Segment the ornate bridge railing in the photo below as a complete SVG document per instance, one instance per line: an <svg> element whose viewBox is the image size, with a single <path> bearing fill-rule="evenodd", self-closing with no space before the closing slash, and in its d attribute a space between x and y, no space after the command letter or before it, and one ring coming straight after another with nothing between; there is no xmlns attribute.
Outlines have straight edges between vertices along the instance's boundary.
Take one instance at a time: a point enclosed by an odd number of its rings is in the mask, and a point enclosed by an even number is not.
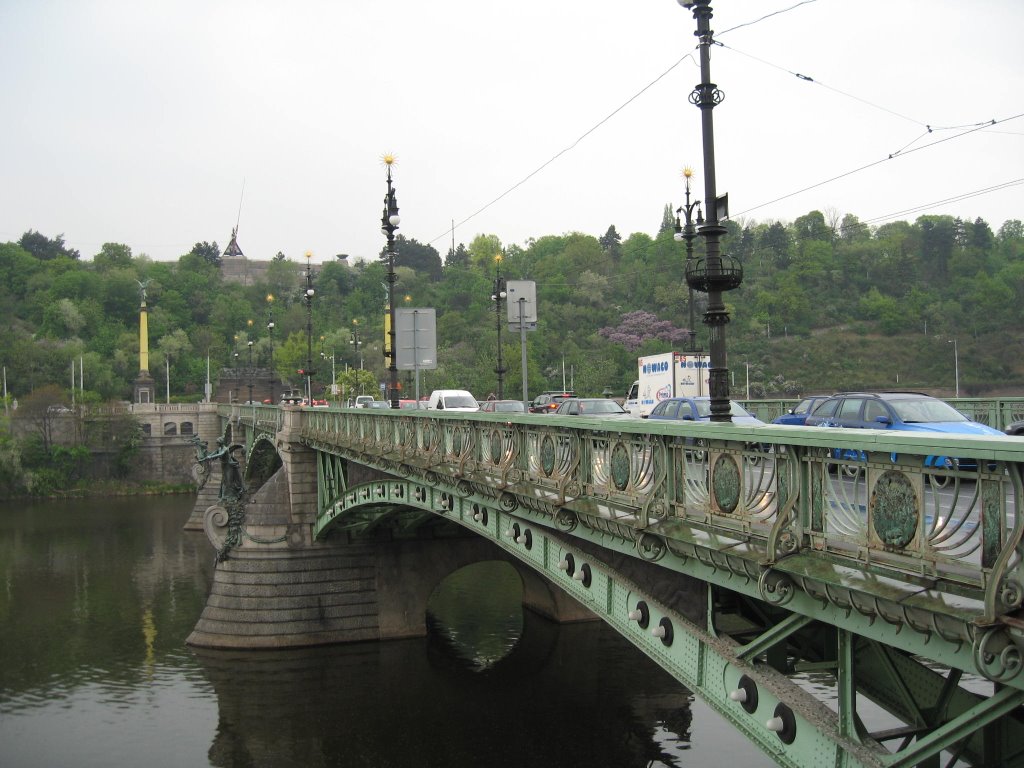
<svg viewBox="0 0 1024 768"><path fill-rule="evenodd" d="M1014 614L1024 602L1021 500L1024 445L1019 439L919 435L870 430L697 424L625 420L468 414L308 409L303 412L302 440L314 448L463 495L482 494L538 524L567 531L580 524L590 537L651 560L672 559L678 568L794 611L832 622L870 637L889 637L906 627L912 630L891 643L915 652L920 644L935 641L926 655L961 670L972 665L991 679L1024 688L1019 675L1024 634ZM326 524L344 488L338 484L320 498L321 518ZM930 467L936 456L954 458ZM973 653L974 663L965 665L964 652Z"/></svg>

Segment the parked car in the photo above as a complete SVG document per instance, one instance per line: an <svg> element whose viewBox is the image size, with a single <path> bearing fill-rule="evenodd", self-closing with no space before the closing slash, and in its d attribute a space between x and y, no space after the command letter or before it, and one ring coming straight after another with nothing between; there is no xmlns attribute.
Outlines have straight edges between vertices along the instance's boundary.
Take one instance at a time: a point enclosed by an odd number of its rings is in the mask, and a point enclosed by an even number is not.
<svg viewBox="0 0 1024 768"><path fill-rule="evenodd" d="M492 413L500 412L505 413L524 413L526 410L522 401L516 400L489 400L483 402L480 407L480 411Z"/></svg>
<svg viewBox="0 0 1024 768"><path fill-rule="evenodd" d="M555 415L586 416L593 416L603 418L630 418L630 413L626 411L614 400L603 398L574 398L564 398L555 411Z"/></svg>
<svg viewBox="0 0 1024 768"><path fill-rule="evenodd" d="M540 394L532 401L529 409L531 413L554 413L563 401L570 398L575 398L575 393L571 391L548 391Z"/></svg>
<svg viewBox="0 0 1024 768"><path fill-rule="evenodd" d="M459 412L474 412L479 410L478 402L468 390L434 390L431 394L427 404L428 410L443 410Z"/></svg>
<svg viewBox="0 0 1024 768"><path fill-rule="evenodd" d="M684 420L709 422L711 415L711 397L678 397L664 400L657 404L649 415L642 417L654 420ZM759 425L765 423L744 409L740 404L734 401L730 401L730 415L733 423L753 425Z"/></svg>
<svg viewBox="0 0 1024 768"><path fill-rule="evenodd" d="M773 420L772 424L793 425L804 425L808 416L812 413L816 406L828 399L829 395L818 395L807 397L801 400L794 408L790 409L783 415Z"/></svg>
<svg viewBox="0 0 1024 768"><path fill-rule="evenodd" d="M1002 436L1003 432L981 423L972 421L944 401L922 393L906 392L882 392L878 393L848 392L835 395L818 405L806 421L807 426L884 429L920 432ZM926 456L924 464L929 467L975 469L977 465L973 459L958 459L942 456ZM865 460L863 453L839 448L833 450L834 457L855 460Z"/></svg>

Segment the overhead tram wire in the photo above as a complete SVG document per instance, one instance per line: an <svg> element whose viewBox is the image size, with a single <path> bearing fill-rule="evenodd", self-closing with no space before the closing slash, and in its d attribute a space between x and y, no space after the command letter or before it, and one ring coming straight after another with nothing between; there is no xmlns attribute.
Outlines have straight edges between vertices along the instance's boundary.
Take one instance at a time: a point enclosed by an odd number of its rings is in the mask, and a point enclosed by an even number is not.
<svg viewBox="0 0 1024 768"><path fill-rule="evenodd" d="M716 45L737 54L751 59L771 68L777 69L801 80L827 89L846 97L862 103L868 106L888 113L899 118L930 129L928 125L924 122L900 113L862 98L830 86L810 76L795 71L740 50L734 47L716 40Z"/></svg>
<svg viewBox="0 0 1024 768"><path fill-rule="evenodd" d="M929 124L831 86L811 76L800 73L745 52L723 43L716 41L716 45L740 55L754 60L764 65L787 73L801 80L824 88L845 97L923 127L925 131L894 154L901 152L912 146L928 135L936 131L959 130L967 128L989 126L988 122L975 123L953 126L940 126Z"/></svg>
<svg viewBox="0 0 1024 768"><path fill-rule="evenodd" d="M450 228L440 235L428 241L427 244L431 245L450 235L454 239L454 231L456 227L462 226L521 186L564 154L572 150L583 140L661 80L688 58L693 58L692 51L675 62L665 71L584 133L570 145L560 151L533 171L489 202L457 223L453 222ZM794 5L765 15L754 20L730 28L717 34L721 35L740 28L754 25L774 16L786 13L806 4L817 2L817 0L802 0Z"/></svg>
<svg viewBox="0 0 1024 768"><path fill-rule="evenodd" d="M454 233L454 229L466 223L501 200L541 171L560 157L573 149L591 134L669 74L684 61L688 58L694 58L691 52L683 56L662 73L606 116L578 137L573 143L561 150L533 171L489 202L451 227L439 236L429 240L427 244L432 244Z"/></svg>
<svg viewBox="0 0 1024 768"><path fill-rule="evenodd" d="M976 190L940 200L930 202L887 214L866 219L861 221L862 226L898 218L911 213L916 213L945 204L954 203L1011 187L1024 184L1024 178L1018 178L988 187Z"/></svg>
<svg viewBox="0 0 1024 768"><path fill-rule="evenodd" d="M934 126L828 85L811 77L772 63L722 43L718 38L730 32L759 23L775 16L792 11L818 0L803 0L796 4L724 30L716 35L715 45L755 60L767 66L781 70L801 80L817 85L881 111L923 127L925 131L911 142L884 158L734 214L734 218L851 175L904 155L1005 122L1019 118L1021 114L1006 118L959 126ZM682 57L656 78L580 136L570 145L560 151L522 179L476 211L450 226L444 233L430 240L427 244L433 244L446 237L451 236L454 244L454 231L457 226L462 226L501 200L563 155L576 147L579 143L661 80L688 58L693 56L692 52ZM959 130L965 128L971 129L950 137L944 138L926 145L909 149L926 136L938 130ZM977 191L978 195L1003 188L995 187L988 190ZM964 198L975 196L975 193L969 193Z"/></svg>
<svg viewBox="0 0 1024 768"><path fill-rule="evenodd" d="M1000 120L994 119L952 136L945 137L924 145L908 150L901 149L880 159L808 186L746 209L733 215L732 219L748 213L808 191L877 166L888 161L898 159L922 150L931 148L943 143L969 135L990 126L1006 122L1024 117L1024 113L1017 114Z"/></svg>

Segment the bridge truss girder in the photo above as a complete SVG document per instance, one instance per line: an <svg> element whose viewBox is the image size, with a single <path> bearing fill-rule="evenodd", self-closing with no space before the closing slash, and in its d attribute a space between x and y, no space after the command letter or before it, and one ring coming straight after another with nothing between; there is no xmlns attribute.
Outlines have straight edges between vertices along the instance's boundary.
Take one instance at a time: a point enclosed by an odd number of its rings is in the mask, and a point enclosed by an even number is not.
<svg viewBox="0 0 1024 768"><path fill-rule="evenodd" d="M1017 717L1024 693L1008 686L988 698L962 689L957 665L971 652L940 636L932 637L954 665L945 675L894 642L903 629L849 610L845 617L831 603L808 599L801 590L788 590L786 601L767 601L764 577L727 563L723 553L710 549L688 555L670 551L657 539L619 535L581 523L587 519L564 508L551 515L521 504L513 496L434 473L407 479L385 479L353 486L335 483L340 493L323 495L314 534L320 537L338 526L355 538L387 520L399 520L406 512L419 521L426 514L444 517L487 538L550 580L605 621L707 703L782 766L881 766L938 765L943 750L971 765L1020 765L1022 725ZM673 571L708 584L698 620L693 621L693 606L672 605L648 585L669 576ZM837 683L837 713L796 683L793 675L807 670L828 671ZM899 717L902 727L869 734L857 712L858 694ZM324 451L317 458L322 475L344 479L344 456ZM629 578L638 567L655 581ZM773 587L786 592L783 579ZM896 742L894 752L882 745Z"/></svg>

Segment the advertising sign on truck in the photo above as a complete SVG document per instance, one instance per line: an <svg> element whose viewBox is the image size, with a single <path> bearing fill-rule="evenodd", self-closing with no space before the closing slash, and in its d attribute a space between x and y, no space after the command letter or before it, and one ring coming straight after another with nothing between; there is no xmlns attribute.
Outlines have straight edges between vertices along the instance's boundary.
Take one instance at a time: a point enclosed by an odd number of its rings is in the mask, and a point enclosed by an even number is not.
<svg viewBox="0 0 1024 768"><path fill-rule="evenodd" d="M668 398L685 396L692 397L709 395L709 372L710 360L707 355L670 352L662 354L638 357L637 407L631 411L641 415L649 414L658 403Z"/></svg>

